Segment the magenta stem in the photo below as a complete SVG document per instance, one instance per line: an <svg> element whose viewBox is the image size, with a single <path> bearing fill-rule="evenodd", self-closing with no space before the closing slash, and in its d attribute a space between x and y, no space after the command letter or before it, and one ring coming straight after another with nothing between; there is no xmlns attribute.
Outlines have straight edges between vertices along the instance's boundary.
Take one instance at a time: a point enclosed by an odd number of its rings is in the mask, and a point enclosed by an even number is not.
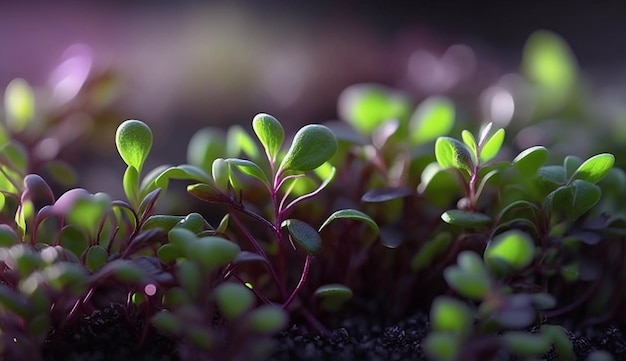
<svg viewBox="0 0 626 361"><path fill-rule="evenodd" d="M311 259L312 257L308 254L305 259L305 262L302 274L300 279L296 287L292 293L282 306L283 309L286 309L289 305L295 298L303 286L309 271Z"/></svg>

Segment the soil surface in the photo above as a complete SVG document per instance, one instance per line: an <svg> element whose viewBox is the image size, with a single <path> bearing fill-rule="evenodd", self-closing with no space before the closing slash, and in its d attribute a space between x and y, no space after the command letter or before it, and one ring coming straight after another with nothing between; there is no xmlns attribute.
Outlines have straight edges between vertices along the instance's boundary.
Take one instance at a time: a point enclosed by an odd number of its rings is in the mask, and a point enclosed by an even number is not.
<svg viewBox="0 0 626 361"><path fill-rule="evenodd" d="M328 336L307 332L303 326L292 326L275 337L276 347L267 361L319 361L323 360L364 361L409 361L426 360L420 345L429 328L427 317L424 313L416 313L397 322L390 322L381 319L379 314L370 314L361 310L357 312L347 312L348 318L333 321L337 327ZM180 361L175 343L165 337L153 334L148 337L145 346L138 348L143 322L139 321L129 322L121 313L118 307L111 306L82 319L77 324L62 335L51 334L43 350L43 359L47 361L100 361L111 360L122 361L126 360L141 361ZM591 328L577 333L569 333L579 360L584 360L589 353L595 350L605 350L614 355L616 360L626 360L626 342L623 331L615 326ZM538 359L549 360L558 360L553 353ZM501 355L495 360L512 360L506 355Z"/></svg>

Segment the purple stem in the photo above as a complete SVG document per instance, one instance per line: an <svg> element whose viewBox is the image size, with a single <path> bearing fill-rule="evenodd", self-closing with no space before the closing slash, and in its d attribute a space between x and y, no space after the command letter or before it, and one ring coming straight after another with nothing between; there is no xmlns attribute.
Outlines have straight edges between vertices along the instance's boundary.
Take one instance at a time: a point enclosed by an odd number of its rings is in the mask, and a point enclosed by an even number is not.
<svg viewBox="0 0 626 361"><path fill-rule="evenodd" d="M292 293L282 306L283 309L286 309L289 305L295 298L297 294L301 289L307 277L310 266L311 256L307 255L305 259L305 262L302 274L300 279L296 287Z"/></svg>

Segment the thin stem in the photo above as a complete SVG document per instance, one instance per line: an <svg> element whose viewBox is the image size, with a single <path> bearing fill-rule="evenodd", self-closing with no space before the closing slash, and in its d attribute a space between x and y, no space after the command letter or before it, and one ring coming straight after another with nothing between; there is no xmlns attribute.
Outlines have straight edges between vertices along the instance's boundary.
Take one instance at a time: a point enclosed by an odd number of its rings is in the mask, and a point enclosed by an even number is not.
<svg viewBox="0 0 626 361"><path fill-rule="evenodd" d="M310 266L310 262L312 257L308 254L305 259L305 262L302 274L300 279L296 287L292 293L282 306L283 309L286 309L289 305L294 299L301 289L307 277Z"/></svg>
<svg viewBox="0 0 626 361"><path fill-rule="evenodd" d="M266 259L269 259L259 243L246 228L243 224L235 214L231 214L232 218L235 222L240 231L243 233L250 242L257 253ZM282 298L286 298L286 291L284 285L281 281L272 265L268 261L268 269L273 280L279 290Z"/></svg>

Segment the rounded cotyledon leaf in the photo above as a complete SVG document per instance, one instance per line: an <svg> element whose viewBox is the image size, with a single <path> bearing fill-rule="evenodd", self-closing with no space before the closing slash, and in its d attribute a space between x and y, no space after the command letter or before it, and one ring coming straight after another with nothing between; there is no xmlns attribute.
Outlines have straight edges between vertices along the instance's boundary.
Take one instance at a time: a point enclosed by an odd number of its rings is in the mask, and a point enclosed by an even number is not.
<svg viewBox="0 0 626 361"><path fill-rule="evenodd" d="M151 129L143 122L138 120L126 120L117 128L115 140L119 154L127 165L135 167L139 173L151 149L153 138Z"/></svg>
<svg viewBox="0 0 626 361"><path fill-rule="evenodd" d="M320 231L333 221L337 219L348 219L361 221L367 223L375 232L377 236L379 232L379 228L375 221L371 217L364 213L360 211L353 209L344 209L335 212L329 216L319 229Z"/></svg>
<svg viewBox="0 0 626 361"><path fill-rule="evenodd" d="M283 142L285 133L281 123L274 117L268 114L260 113L255 116L252 122L252 126L255 133L265 149L266 153L271 160L275 160Z"/></svg>
<svg viewBox="0 0 626 361"><path fill-rule="evenodd" d="M458 210L448 210L441 215L442 220L443 220L447 223L467 227L476 227L489 225L492 221L491 217L487 215L480 213Z"/></svg>
<svg viewBox="0 0 626 361"><path fill-rule="evenodd" d="M606 153L599 154L588 159L579 166L570 179L575 180L579 179L594 184L602 180L607 174L613 166L615 158L612 154Z"/></svg>
<svg viewBox="0 0 626 361"><path fill-rule="evenodd" d="M317 124L310 124L300 129L296 134L287 153L283 159L278 171L305 171L312 170L320 166L334 155L338 147L337 141L333 133L328 127Z"/></svg>
<svg viewBox="0 0 626 361"><path fill-rule="evenodd" d="M286 227L292 239L296 241L309 255L314 255L320 252L322 248L322 240L317 231L313 227L302 221L294 219L288 219L282 222L281 228Z"/></svg>

